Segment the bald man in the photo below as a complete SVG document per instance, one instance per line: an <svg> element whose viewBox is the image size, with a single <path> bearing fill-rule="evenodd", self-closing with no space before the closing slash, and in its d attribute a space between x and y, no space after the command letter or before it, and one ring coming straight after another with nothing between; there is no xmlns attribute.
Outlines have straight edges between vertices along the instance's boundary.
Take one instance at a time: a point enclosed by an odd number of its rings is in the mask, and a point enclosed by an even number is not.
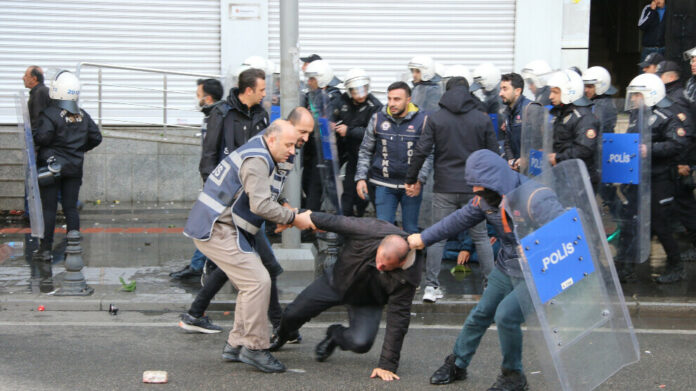
<svg viewBox="0 0 696 391"><path fill-rule="evenodd" d="M223 351L223 358L229 361L241 361L267 373L284 372L286 367L269 353L270 338L267 310L269 305L271 290L271 278L254 247L256 234L260 231L265 220L281 224L290 224L300 229L315 228L307 212L301 214L277 203L282 184L274 173L277 164L287 161L289 157L294 155L299 132L287 121L277 120L272 123L264 133L253 137L247 142L222 160L209 176L199 197L191 210L183 234L193 239L196 247L224 273L238 290L235 311L235 321Z"/></svg>
<svg viewBox="0 0 696 391"><path fill-rule="evenodd" d="M403 342L409 326L412 301L421 278L423 262L419 254L410 251L406 241L407 233L392 224L380 219L350 217L314 212L309 216L317 229L339 233L343 238L344 244L332 269L328 270L300 293L296 299L286 307L272 345L271 351L280 349L303 324L333 306L344 304L348 306L349 328L336 323L328 328L326 338L315 347L316 360L322 362L328 359L336 347L358 353L367 353L371 348L378 331L383 309L386 305L386 332L378 365L370 375L388 381L399 379L396 374Z"/></svg>
<svg viewBox="0 0 696 391"><path fill-rule="evenodd" d="M28 102L28 106L30 117L30 122L33 130L38 124L37 122L40 114L44 109L50 105L49 90L44 84L44 75L42 70L39 66L32 65L27 68L23 76L23 81L26 88L30 89Z"/></svg>

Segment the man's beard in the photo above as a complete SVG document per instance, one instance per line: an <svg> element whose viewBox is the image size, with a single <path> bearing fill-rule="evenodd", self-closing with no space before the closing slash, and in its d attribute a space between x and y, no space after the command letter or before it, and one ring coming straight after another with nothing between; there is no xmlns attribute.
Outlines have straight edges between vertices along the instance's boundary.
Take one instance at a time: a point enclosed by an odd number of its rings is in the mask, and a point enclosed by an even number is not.
<svg viewBox="0 0 696 391"><path fill-rule="evenodd" d="M495 207L499 206L502 200L502 196L496 192L492 190L488 189L483 190L474 192L474 194L484 199L489 206Z"/></svg>

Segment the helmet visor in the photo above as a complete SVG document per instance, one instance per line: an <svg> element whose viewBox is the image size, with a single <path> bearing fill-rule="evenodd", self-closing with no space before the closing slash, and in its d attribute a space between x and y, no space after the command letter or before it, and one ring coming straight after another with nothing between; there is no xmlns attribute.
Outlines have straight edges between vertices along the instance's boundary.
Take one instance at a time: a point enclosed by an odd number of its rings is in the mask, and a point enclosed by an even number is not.
<svg viewBox="0 0 696 391"><path fill-rule="evenodd" d="M348 89L350 96L354 99L359 100L357 99L362 99L366 97L368 93L368 85L363 85L361 86L354 87Z"/></svg>
<svg viewBox="0 0 696 391"><path fill-rule="evenodd" d="M645 105L645 95L648 91L647 87L641 86L629 86L626 91L626 95L624 109L625 111L629 111L634 110Z"/></svg>

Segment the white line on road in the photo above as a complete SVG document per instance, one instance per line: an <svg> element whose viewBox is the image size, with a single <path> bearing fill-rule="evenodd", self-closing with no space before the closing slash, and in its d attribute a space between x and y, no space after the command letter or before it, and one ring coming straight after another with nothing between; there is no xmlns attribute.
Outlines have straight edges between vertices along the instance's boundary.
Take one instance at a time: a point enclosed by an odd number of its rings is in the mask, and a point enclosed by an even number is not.
<svg viewBox="0 0 696 391"><path fill-rule="evenodd" d="M178 327L176 322L72 322L22 322L0 321L0 327L132 327L161 328ZM696 335L696 330L672 329L639 329L635 329L636 334L690 335ZM450 325L412 325L408 329L415 330L460 330L462 326ZM303 328L325 328L334 323L326 322L313 322L303 326ZM228 328L233 326L233 322L216 322L217 325ZM490 329L497 330L496 326L491 326Z"/></svg>

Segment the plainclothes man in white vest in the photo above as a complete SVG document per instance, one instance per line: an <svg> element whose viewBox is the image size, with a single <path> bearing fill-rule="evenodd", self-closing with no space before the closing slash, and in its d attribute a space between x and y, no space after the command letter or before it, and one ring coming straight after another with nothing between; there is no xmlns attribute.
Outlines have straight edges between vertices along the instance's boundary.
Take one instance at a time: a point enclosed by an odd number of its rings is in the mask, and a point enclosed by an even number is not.
<svg viewBox="0 0 696 391"><path fill-rule="evenodd" d="M223 357L228 361L240 361L251 365L264 372L285 372L285 366L269 353L270 337L267 312L270 298L270 276L253 247L255 235L265 220L281 224L290 224L300 229L314 228L307 212L301 213L282 206L277 202L284 177L276 174L276 164L285 162L295 154L295 145L299 136L298 132L288 121L278 120L273 122L264 134L253 137L245 144L223 159L210 175L189 216L184 232L189 237L193 238L197 248L225 272L231 282L238 290L234 324L223 351Z"/></svg>

